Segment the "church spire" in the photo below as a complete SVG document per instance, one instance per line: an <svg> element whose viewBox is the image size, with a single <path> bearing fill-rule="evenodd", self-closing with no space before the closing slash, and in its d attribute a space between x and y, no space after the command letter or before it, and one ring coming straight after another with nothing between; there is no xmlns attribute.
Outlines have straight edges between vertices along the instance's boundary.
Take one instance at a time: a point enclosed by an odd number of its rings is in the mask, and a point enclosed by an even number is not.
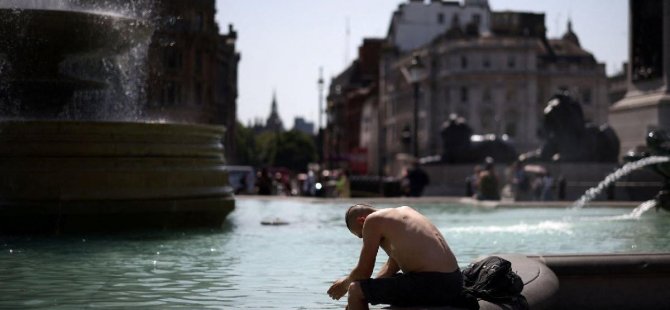
<svg viewBox="0 0 670 310"><path fill-rule="evenodd" d="M272 131L283 131L283 124L279 116L278 111L278 106L277 101L276 90L273 90L273 93L271 105L271 111L266 123L266 129Z"/></svg>
<svg viewBox="0 0 670 310"><path fill-rule="evenodd" d="M273 95L271 105L271 115L276 114L277 114L277 105L276 94L276 90L273 90Z"/></svg>

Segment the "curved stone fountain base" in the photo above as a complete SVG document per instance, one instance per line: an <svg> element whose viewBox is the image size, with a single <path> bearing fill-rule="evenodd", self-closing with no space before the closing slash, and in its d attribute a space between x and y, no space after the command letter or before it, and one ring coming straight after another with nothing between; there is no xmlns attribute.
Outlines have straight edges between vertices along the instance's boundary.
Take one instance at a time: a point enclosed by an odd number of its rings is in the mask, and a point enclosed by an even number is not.
<svg viewBox="0 0 670 310"><path fill-rule="evenodd" d="M99 122L39 121L0 122L0 232L63 232L85 230L123 230L135 228L220 227L228 213L234 209L234 202L228 180L221 142L224 132L222 127L197 125Z"/></svg>

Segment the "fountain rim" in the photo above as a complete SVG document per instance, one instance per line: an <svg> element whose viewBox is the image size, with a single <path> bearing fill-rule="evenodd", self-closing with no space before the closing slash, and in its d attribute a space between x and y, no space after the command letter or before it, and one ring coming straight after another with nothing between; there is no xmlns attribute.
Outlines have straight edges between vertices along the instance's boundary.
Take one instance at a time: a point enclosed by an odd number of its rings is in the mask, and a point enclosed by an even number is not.
<svg viewBox="0 0 670 310"><path fill-rule="evenodd" d="M204 132L214 134L223 134L227 131L226 126L195 123L179 123L169 122L165 123L153 122L112 121L96 121L74 120L0 120L0 133L8 129L19 128L26 128L35 129L39 128L52 129L60 131L75 130L80 129L84 127L91 130L98 130L103 131L107 130L122 131L131 131L151 129L158 131L186 130Z"/></svg>

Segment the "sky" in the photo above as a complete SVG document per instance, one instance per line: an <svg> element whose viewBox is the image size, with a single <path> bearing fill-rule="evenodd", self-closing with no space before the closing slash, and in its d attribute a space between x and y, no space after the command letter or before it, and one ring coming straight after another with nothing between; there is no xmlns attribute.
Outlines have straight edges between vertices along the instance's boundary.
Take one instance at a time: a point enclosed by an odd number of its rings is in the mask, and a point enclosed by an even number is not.
<svg viewBox="0 0 670 310"><path fill-rule="evenodd" d="M324 86L324 103L330 80L344 70L357 56L357 50L364 38L385 38L391 17L399 4L408 1L388 0L216 0L217 10L216 18L223 33L227 33L229 24L233 25L238 34L237 49L241 55L238 71L238 85L237 118L245 125L257 118L268 119L273 93L276 93L279 114L286 129L292 129L295 117L302 117L317 124L319 101L318 81L320 68L323 68ZM606 64L608 76L620 71L628 56L628 0L488 0L492 11L508 10L544 13L548 37L561 37L566 30L568 17L572 20L573 30L578 36L583 48L593 53L598 61Z"/></svg>

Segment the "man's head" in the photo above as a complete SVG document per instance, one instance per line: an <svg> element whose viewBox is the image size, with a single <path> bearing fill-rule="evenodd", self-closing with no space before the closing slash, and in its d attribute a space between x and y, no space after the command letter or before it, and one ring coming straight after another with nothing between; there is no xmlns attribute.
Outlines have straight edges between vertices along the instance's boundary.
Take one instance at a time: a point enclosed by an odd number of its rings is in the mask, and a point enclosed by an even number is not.
<svg viewBox="0 0 670 310"><path fill-rule="evenodd" d="M345 215L345 222L350 232L360 238L362 238L362 232L363 224L367 216L374 212L378 210L366 204L357 204L350 207L347 211Z"/></svg>

